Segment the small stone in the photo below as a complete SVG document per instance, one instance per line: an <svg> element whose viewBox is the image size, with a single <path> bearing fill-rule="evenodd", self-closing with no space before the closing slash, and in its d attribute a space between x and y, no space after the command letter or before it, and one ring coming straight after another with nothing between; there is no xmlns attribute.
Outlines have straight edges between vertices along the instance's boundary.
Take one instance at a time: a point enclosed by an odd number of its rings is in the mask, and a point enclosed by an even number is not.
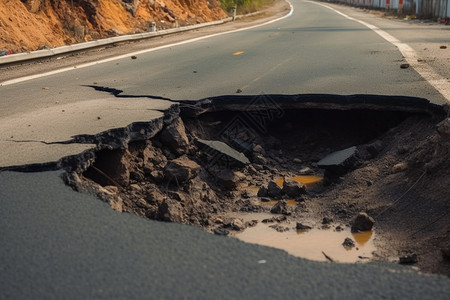
<svg viewBox="0 0 450 300"><path fill-rule="evenodd" d="M182 182L186 181L195 177L199 174L200 170L200 166L195 162L191 160L185 155L168 162L164 170L165 177L169 180L174 180L178 182Z"/></svg>
<svg viewBox="0 0 450 300"><path fill-rule="evenodd" d="M163 172L159 171L151 171L150 173L150 177L156 182L161 182L163 180L164 176Z"/></svg>
<svg viewBox="0 0 450 300"><path fill-rule="evenodd" d="M250 197L250 196L248 192L249 191L242 191L241 193L241 197L245 199L251 198Z"/></svg>
<svg viewBox="0 0 450 300"><path fill-rule="evenodd" d="M253 151L260 154L265 154L265 151L261 145L256 145L253 147Z"/></svg>
<svg viewBox="0 0 450 300"><path fill-rule="evenodd" d="M322 221L322 224L328 224L332 223L333 220L329 217L324 217Z"/></svg>
<svg viewBox="0 0 450 300"><path fill-rule="evenodd" d="M344 243L343 241L342 245L347 248L351 248L355 247L355 245L354 241L350 238L345 238Z"/></svg>
<svg viewBox="0 0 450 300"><path fill-rule="evenodd" d="M242 89L239 89L239 87L236 91L236 93L242 93Z"/></svg>
<svg viewBox="0 0 450 300"><path fill-rule="evenodd" d="M406 69L410 67L411 66L407 63L404 63L400 65L401 70L402 69Z"/></svg>
<svg viewBox="0 0 450 300"><path fill-rule="evenodd" d="M214 229L214 234L221 236L228 236L230 232L226 229L222 228L218 228Z"/></svg>
<svg viewBox="0 0 450 300"><path fill-rule="evenodd" d="M216 218L214 221L214 223L219 224L223 224L224 222L224 220L220 218Z"/></svg>
<svg viewBox="0 0 450 300"><path fill-rule="evenodd" d="M339 224L338 226L336 226L335 230L338 232L340 232L344 230Z"/></svg>
<svg viewBox="0 0 450 300"><path fill-rule="evenodd" d="M233 219L231 223L231 226L233 230L235 230L239 231L245 229L245 225L242 219Z"/></svg>
<svg viewBox="0 0 450 300"><path fill-rule="evenodd" d="M404 154L408 153L410 151L410 147L405 145L401 145L403 146L399 146L397 150L397 153L401 155Z"/></svg>
<svg viewBox="0 0 450 300"><path fill-rule="evenodd" d="M142 187L141 187L137 184L130 184L131 191L132 190L137 192L142 191Z"/></svg>
<svg viewBox="0 0 450 300"><path fill-rule="evenodd" d="M185 127L183 122L180 117L173 121L173 122L163 129L160 135L163 144L168 146L171 150L179 154L183 154L186 152L189 142L185 131Z"/></svg>
<svg viewBox="0 0 450 300"><path fill-rule="evenodd" d="M220 170L214 174L217 181L224 187L229 190L232 190L236 188L239 181L241 180L239 174L229 169L222 169Z"/></svg>
<svg viewBox="0 0 450 300"><path fill-rule="evenodd" d="M418 257L416 253L406 253L408 254L401 255L399 258L399 263L402 264L414 264L418 262Z"/></svg>
<svg viewBox="0 0 450 300"><path fill-rule="evenodd" d="M276 214L286 214L288 213L287 209L287 205L286 201L282 200L280 200L271 208L270 212Z"/></svg>
<svg viewBox="0 0 450 300"><path fill-rule="evenodd" d="M306 194L306 185L304 184L288 178L285 178L283 185L282 192L284 192L287 196L295 198L299 197L304 194Z"/></svg>
<svg viewBox="0 0 450 300"><path fill-rule="evenodd" d="M267 188L266 188L263 186L261 186L258 191L257 193L257 197L268 197L268 192Z"/></svg>
<svg viewBox="0 0 450 300"><path fill-rule="evenodd" d="M269 227L274 229L278 232L285 232L291 230L287 227L285 227L278 224L273 224L275 225L270 225Z"/></svg>
<svg viewBox="0 0 450 300"><path fill-rule="evenodd" d="M246 224L246 226L251 227L253 227L257 225L258 221L259 220L250 220L252 221L248 221Z"/></svg>
<svg viewBox="0 0 450 300"><path fill-rule="evenodd" d="M301 169L300 168L299 175L313 175L314 173L314 172L311 168L307 167L305 167Z"/></svg>
<svg viewBox="0 0 450 300"><path fill-rule="evenodd" d="M278 185L276 182L272 181L271 180L268 184L267 192L269 197L277 199L281 198L282 194L282 190Z"/></svg>
<svg viewBox="0 0 450 300"><path fill-rule="evenodd" d="M131 59L135 60L136 58L137 60L137 56L131 56Z"/></svg>
<svg viewBox="0 0 450 300"><path fill-rule="evenodd" d="M293 162L297 164L301 164L302 162L302 160L298 158L295 158L294 157Z"/></svg>
<svg viewBox="0 0 450 300"><path fill-rule="evenodd" d="M407 168L407 164L405 162L401 162L396 164L392 167L391 172L393 174L399 173L405 171Z"/></svg>
<svg viewBox="0 0 450 300"><path fill-rule="evenodd" d="M159 208L159 210L160 218L164 221L174 222L178 223L182 223L184 220L184 218L181 204L174 200L166 197Z"/></svg>
<svg viewBox="0 0 450 300"><path fill-rule="evenodd" d="M383 150L385 146L383 142L379 140L377 140L372 143L369 144L365 147L367 151L368 151L372 158L374 158L379 155L382 150Z"/></svg>
<svg viewBox="0 0 450 300"><path fill-rule="evenodd" d="M361 211L355 219L351 228L352 233L353 232L357 232L370 231L372 228L375 222L373 218L367 215L367 213L362 212Z"/></svg>
<svg viewBox="0 0 450 300"><path fill-rule="evenodd" d="M447 46L443 45L442 46L441 44L440 49L447 49Z"/></svg>
<svg viewBox="0 0 450 300"><path fill-rule="evenodd" d="M305 225L299 222L297 222L296 225L296 229L299 230L303 231L312 229L312 227L307 225Z"/></svg>

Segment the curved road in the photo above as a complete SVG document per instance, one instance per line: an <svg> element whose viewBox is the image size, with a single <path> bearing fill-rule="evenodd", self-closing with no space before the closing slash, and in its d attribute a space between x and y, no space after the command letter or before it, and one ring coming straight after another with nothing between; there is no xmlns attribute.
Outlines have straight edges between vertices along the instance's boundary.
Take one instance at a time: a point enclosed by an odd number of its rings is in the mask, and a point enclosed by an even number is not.
<svg viewBox="0 0 450 300"><path fill-rule="evenodd" d="M274 298L306 299L373 298L443 299L450 294L449 278L420 274L411 269L392 264L344 265L314 262L290 256L283 251L244 243L237 240L214 236L193 227L149 221L131 215L118 213L91 196L74 192L63 184L59 171L34 173L0 172L0 299L78 299L101 298L202 299L219 298L267 299ZM170 101L144 98L123 99L99 92L87 86L94 85L124 90L124 94L163 97L177 100L194 99L234 93L239 89L245 94L278 93L332 93L347 94L362 93L421 96L443 104L446 100L412 68L400 69L400 64L405 62L397 48L370 29L331 10L310 2L293 0L294 11L292 16L263 26L137 54L137 59L123 58L0 87L0 149L2 153L0 167L54 161L65 155L76 153L93 146L87 145L65 145L48 143L68 140L76 134L97 132L161 116L161 111L171 105Z"/></svg>

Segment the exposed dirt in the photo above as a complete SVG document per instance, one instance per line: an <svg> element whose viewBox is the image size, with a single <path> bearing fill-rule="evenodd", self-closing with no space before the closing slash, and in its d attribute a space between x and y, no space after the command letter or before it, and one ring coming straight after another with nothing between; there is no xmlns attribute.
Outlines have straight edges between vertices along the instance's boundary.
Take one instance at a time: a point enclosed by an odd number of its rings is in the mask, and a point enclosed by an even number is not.
<svg viewBox="0 0 450 300"><path fill-rule="evenodd" d="M227 17L226 13L221 9L219 0L200 0L196 1L182 0L154 0L150 1L138 0L86 0L76 1L59 0L55 1L43 0L2 0L0 14L0 50L10 50L17 53L93 40L117 35L143 32L147 30L148 22L156 22L157 28L162 29L217 20Z"/></svg>
<svg viewBox="0 0 450 300"><path fill-rule="evenodd" d="M366 96L327 100L327 95L308 96L306 101L283 102L274 96L258 96L252 99L211 99L198 103L181 103L181 118L174 109L171 120L151 139L131 142L115 149L105 146L83 165L67 176L68 183L80 191L89 191L110 204L114 209L153 219L196 225L216 234L227 235L255 225L255 221L242 221L233 212L272 212L281 232L287 225L304 222L316 228L328 227L338 229L352 226L355 217L363 211L375 220L377 250L372 259L409 262L425 271L450 275L450 264L448 257L450 225L448 189L450 185L450 120L442 107L422 103L412 110L410 106L386 107ZM324 167L320 160L331 153L353 146L357 147L350 160L336 169ZM323 182L307 188L288 179L303 174L325 176ZM274 181L285 177L285 183L281 190ZM263 204L270 200L279 201L272 207ZM295 201L296 205L286 205L286 200ZM246 104L245 109L239 108L239 104ZM387 99L394 102L400 99Z"/></svg>

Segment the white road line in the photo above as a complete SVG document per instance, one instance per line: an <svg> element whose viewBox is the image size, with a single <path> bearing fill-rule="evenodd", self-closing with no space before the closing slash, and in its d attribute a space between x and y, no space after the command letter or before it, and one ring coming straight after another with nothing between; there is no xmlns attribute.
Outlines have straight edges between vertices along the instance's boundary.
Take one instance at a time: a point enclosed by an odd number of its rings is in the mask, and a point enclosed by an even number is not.
<svg viewBox="0 0 450 300"><path fill-rule="evenodd" d="M448 101L450 102L450 85L447 79L438 74L432 67L427 64L423 62L419 62L419 57L416 51L412 47L407 44L402 42L393 36L377 27L364 21L356 19L341 12L329 6L324 4L311 1L305 1L307 2L322 6L331 10L344 17L348 19L359 23L367 27L372 30L387 41L396 46L409 64L431 85Z"/></svg>
<svg viewBox="0 0 450 300"><path fill-rule="evenodd" d="M26 81L44 77L69 71L88 67L129 57L134 55L134 56L176 46L190 43L209 38L226 34L242 31L259 27L273 23L289 17L293 14L294 9L291 3L287 1L290 6L290 11L288 14L276 19L260 24L248 27L225 32L218 33L196 38L168 45L161 46L150 49L143 50L110 58L88 63L82 64L77 66L69 67L64 68L48 72L22 77L16 79L10 80L0 83L0 86L5 86L14 84Z"/></svg>

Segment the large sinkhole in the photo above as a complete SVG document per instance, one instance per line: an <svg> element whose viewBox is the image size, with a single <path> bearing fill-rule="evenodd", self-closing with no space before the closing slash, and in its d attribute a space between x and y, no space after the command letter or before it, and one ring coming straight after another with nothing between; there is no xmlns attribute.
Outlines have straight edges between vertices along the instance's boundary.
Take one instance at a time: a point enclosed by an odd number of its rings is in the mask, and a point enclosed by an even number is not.
<svg viewBox="0 0 450 300"><path fill-rule="evenodd" d="M443 108L418 100L395 97L381 99L371 96L324 101L310 98L303 100L263 96L216 98L195 102L186 101L179 104L180 113L176 112L171 121L149 139L131 141L118 148L107 147L98 151L82 173L74 174L73 184L79 189L93 192L117 210L156 220L197 225L215 234L235 236L245 241L281 248L295 255L316 259L349 262L391 258L401 251L418 252L414 245L406 242L416 230L415 243L427 242L426 232L435 228L420 229L439 217L435 214L422 217L414 205L419 205L421 211L448 209L445 184L449 183L449 171L448 137L435 129L449 127ZM445 237L449 222L443 218L440 228L433 237L435 241L434 248L445 247ZM414 255L405 254L414 264ZM386 239L395 240L387 246Z"/></svg>

